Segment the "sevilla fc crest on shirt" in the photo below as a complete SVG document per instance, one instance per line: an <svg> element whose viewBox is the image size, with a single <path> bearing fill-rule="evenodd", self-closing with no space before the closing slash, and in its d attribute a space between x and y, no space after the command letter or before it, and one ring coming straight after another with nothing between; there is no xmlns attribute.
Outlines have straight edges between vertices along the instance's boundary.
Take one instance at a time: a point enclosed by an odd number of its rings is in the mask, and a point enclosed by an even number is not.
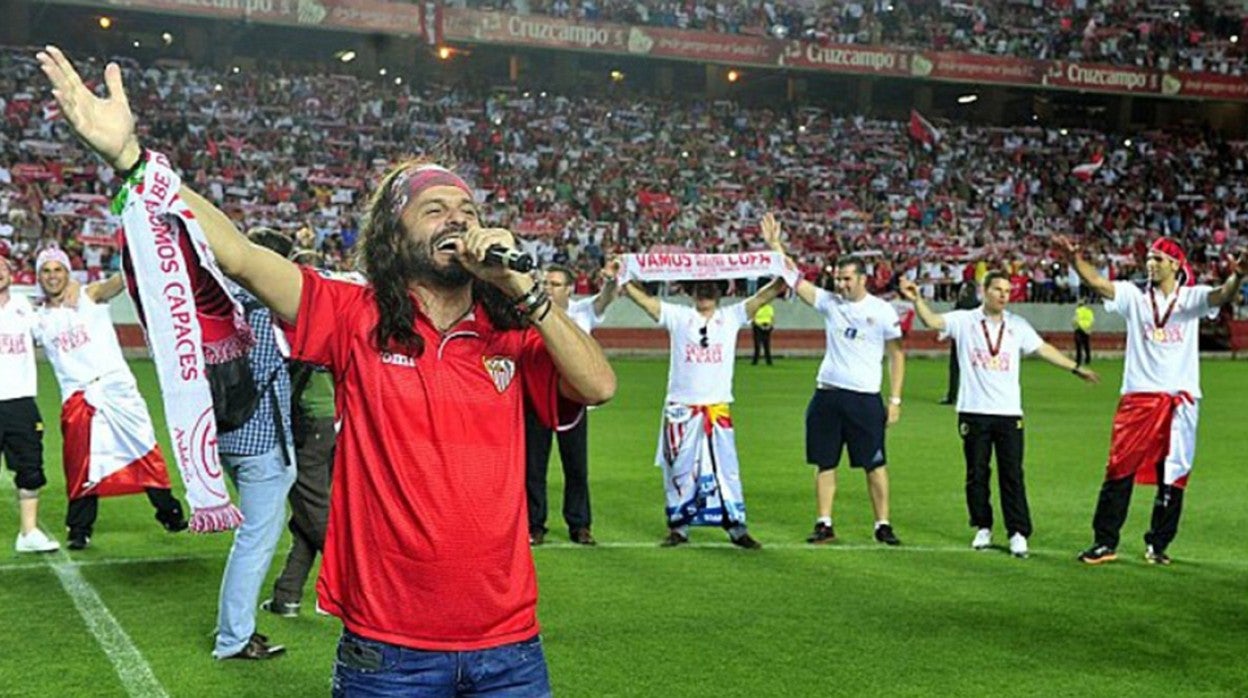
<svg viewBox="0 0 1248 698"><path fill-rule="evenodd" d="M515 364L514 360L508 357L499 357L487 357L483 359L484 365L492 380L497 390L500 394L506 390L512 381L515 375Z"/></svg>

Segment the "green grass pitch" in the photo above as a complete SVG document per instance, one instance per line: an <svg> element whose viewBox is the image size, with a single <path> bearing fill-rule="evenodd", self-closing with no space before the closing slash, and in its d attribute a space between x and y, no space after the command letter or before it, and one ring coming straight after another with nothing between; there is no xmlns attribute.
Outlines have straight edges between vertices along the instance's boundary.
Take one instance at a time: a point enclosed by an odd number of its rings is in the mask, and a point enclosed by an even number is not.
<svg viewBox="0 0 1248 698"><path fill-rule="evenodd" d="M1138 489L1116 564L1084 568L1074 558L1090 541L1090 519L1102 473L1121 372L1119 361L1097 361L1104 383L1090 387L1039 361L1025 363L1026 473L1035 526L1031 560L1014 560L1002 549L973 553L962 494L963 466L953 410L935 404L944 389L945 361L911 360L901 423L888 436L894 527L905 545L895 550L873 543L865 478L843 468L835 515L840 543L815 549L802 543L813 523L813 477L803 462L803 417L818 362L787 358L768 368L738 364L734 413L751 530L766 548L755 553L730 547L722 530L694 529L694 546L672 550L656 547L664 532L660 472L651 465L666 374L664 360L614 360L620 380L617 398L590 415L591 487L597 549L566 544L558 514L562 481L557 461L551 464L551 544L535 550L541 593L540 619L555 692L561 696L1139 696L1248 695L1248 506L1248 475L1244 468L1244 411L1248 374L1241 363L1206 361L1197 461L1171 568L1150 567L1141 558L1152 488ZM297 620L259 615L259 629L290 648L286 656L265 663L215 662L209 656L218 588L230 538L163 533L142 497L104 500L91 549L36 558L11 552L17 517L10 476L5 474L0 512L0 638L0 696L123 696L143 693L133 679L123 679L59 579L80 572L168 696L326 696L339 623L310 613L310 596ZM41 507L42 525L63 542L64 488L59 464L58 391L46 365L40 364L40 405L50 426L45 443L49 479ZM161 432L163 419L150 362L133 364Z"/></svg>

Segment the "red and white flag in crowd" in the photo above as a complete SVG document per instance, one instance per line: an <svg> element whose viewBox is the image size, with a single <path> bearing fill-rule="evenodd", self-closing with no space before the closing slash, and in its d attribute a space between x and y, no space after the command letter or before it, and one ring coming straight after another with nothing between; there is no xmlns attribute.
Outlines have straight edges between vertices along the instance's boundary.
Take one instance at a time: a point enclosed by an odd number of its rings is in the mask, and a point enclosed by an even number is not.
<svg viewBox="0 0 1248 698"><path fill-rule="evenodd" d="M940 142L943 137L943 133L932 124L916 110L912 109L911 112L908 130L910 137L923 144L925 148L930 149Z"/></svg>
<svg viewBox="0 0 1248 698"><path fill-rule="evenodd" d="M421 18L422 32L428 44L433 46L440 45L443 40L443 4L439 2L425 2L422 7Z"/></svg>
<svg viewBox="0 0 1248 698"><path fill-rule="evenodd" d="M1104 158L1103 154L1098 152L1094 154L1089 162L1078 165L1073 168L1071 172L1072 175L1084 182L1089 182L1094 174L1101 168Z"/></svg>

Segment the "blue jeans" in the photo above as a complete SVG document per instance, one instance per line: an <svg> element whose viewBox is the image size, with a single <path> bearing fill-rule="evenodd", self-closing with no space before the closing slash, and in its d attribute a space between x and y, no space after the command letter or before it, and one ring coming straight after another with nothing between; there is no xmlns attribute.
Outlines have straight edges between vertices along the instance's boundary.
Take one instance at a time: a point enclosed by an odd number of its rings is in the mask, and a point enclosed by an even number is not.
<svg viewBox="0 0 1248 698"><path fill-rule="evenodd" d="M374 698L397 697L432 698L482 697L509 698L539 698L551 696L551 690L540 637L520 642L478 651L448 652L415 650L372 640L344 631L338 646L333 681L333 698Z"/></svg>
<svg viewBox="0 0 1248 698"><path fill-rule="evenodd" d="M221 455L222 463L237 488L240 509L244 517L244 523L237 529L223 575L219 601L216 644L212 654L220 659L235 654L245 646L256 629L256 612L259 593L274 555L286 518L286 498L296 476L296 469L284 459L278 447L264 454L255 456Z"/></svg>

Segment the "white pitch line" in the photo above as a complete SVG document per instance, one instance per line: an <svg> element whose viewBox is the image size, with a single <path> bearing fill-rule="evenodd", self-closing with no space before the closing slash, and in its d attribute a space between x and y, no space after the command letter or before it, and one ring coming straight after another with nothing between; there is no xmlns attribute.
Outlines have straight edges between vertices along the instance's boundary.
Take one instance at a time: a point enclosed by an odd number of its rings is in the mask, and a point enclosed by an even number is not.
<svg viewBox="0 0 1248 698"><path fill-rule="evenodd" d="M43 554L44 562L34 564L50 568L55 574L117 674L124 689L133 698L168 698L168 694L154 674L151 667L125 631L108 609L96 590L81 574L79 565L62 549L54 554ZM33 565L21 564L28 569Z"/></svg>
<svg viewBox="0 0 1248 698"><path fill-rule="evenodd" d="M124 689L134 698L168 698L168 694L154 674L151 667L125 631L108 609L92 585L82 576L78 566L69 561L68 555L63 552L59 556L65 561L50 565L52 569L116 672Z"/></svg>
<svg viewBox="0 0 1248 698"><path fill-rule="evenodd" d="M101 558L81 560L77 560L70 558L57 564L75 567L115 566L120 565L154 564L209 560L220 560L225 558L224 552L214 554L186 555L114 558ZM43 562L31 562L27 563L17 563L9 565L0 564L0 574L16 571L24 571L49 567L49 563Z"/></svg>
<svg viewBox="0 0 1248 698"><path fill-rule="evenodd" d="M896 547L875 543L856 544L838 543L816 545L796 542L764 543L761 551L740 551L743 556L770 550L791 551L805 551L813 554L864 553L892 554L915 553L983 555L988 556L996 555L1009 556L1008 548L1004 546L995 546L987 550L975 550L968 546L929 546L904 544ZM543 549L562 550L586 550L594 547L612 549L652 549L658 551L668 551L656 542L620 541L599 541L596 546L587 546L566 542L550 542L534 547L534 551ZM1076 561L1079 550L1072 548L1033 548L1029 549L1031 557L1042 557L1048 559L1069 559L1072 563ZM727 539L720 542L693 542L677 546L678 549L720 550L738 551ZM1222 560L1214 562L1184 557L1176 559L1176 564L1185 562L1218 567L1248 567L1248 560ZM1143 562L1143 551L1133 552L1119 550L1119 562Z"/></svg>
<svg viewBox="0 0 1248 698"><path fill-rule="evenodd" d="M800 550L816 552L821 551L862 552L888 552L965 553L977 552L968 547L956 546L911 546L907 545L892 547L879 544L835 544L817 545L786 542L782 543L763 543L763 550ZM658 542L624 541L599 541L596 546L587 546L566 542L547 542L533 549L584 549L593 547L615 549L663 549ZM722 542L693 542L675 546L681 549L716 549L735 550L734 546L725 538Z"/></svg>

